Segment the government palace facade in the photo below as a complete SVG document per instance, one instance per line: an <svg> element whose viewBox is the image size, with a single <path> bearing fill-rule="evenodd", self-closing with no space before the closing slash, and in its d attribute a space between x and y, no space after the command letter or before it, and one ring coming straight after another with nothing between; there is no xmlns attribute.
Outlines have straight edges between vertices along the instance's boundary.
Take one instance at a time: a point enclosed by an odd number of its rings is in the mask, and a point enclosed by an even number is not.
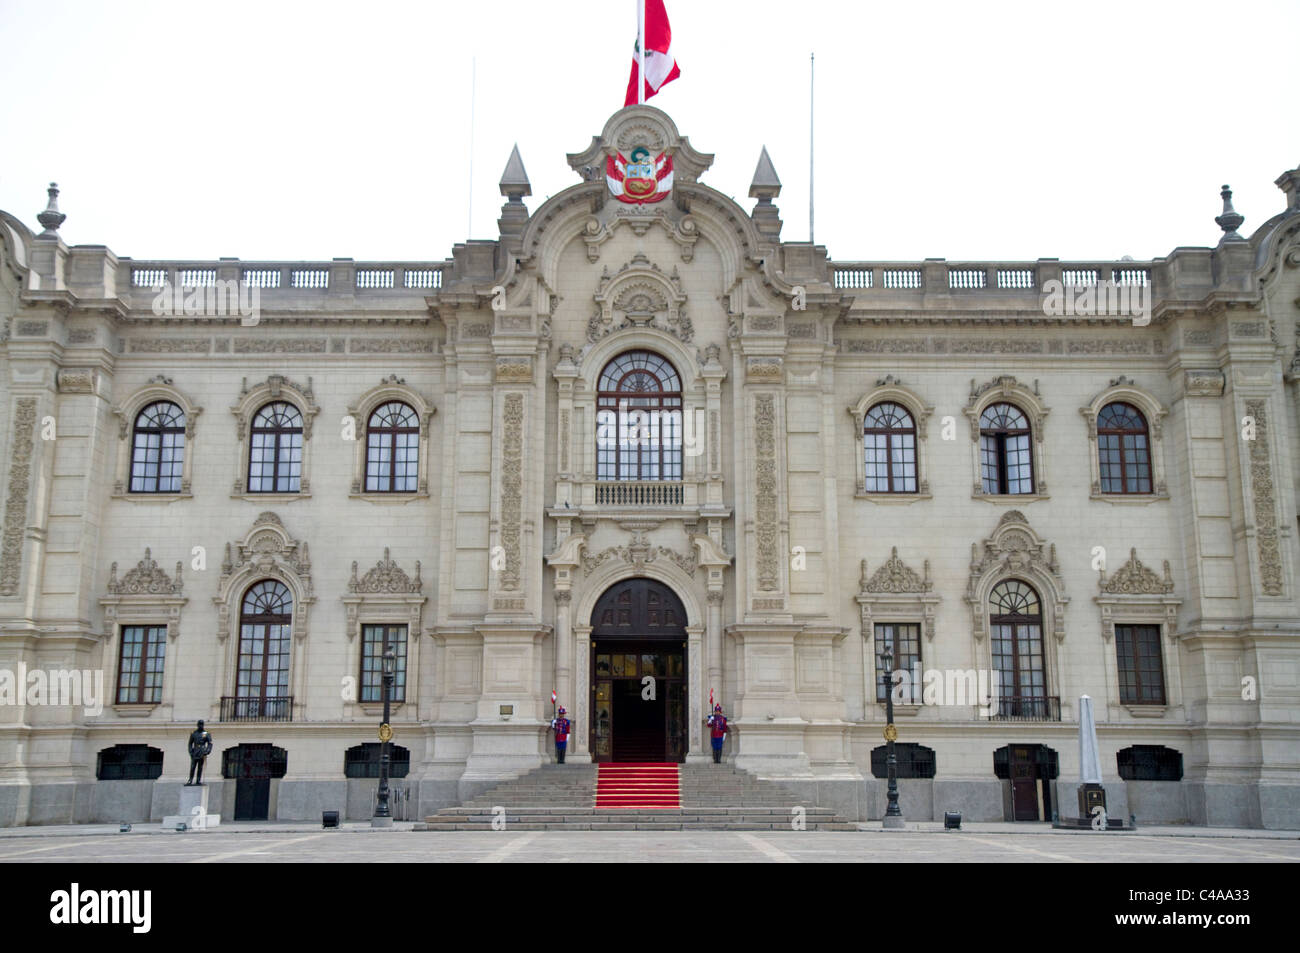
<svg viewBox="0 0 1300 953"><path fill-rule="evenodd" d="M1284 208L1245 237L1225 186L1216 247L1180 247L1153 261L836 262L821 245L781 240L780 182L764 150L744 207L703 181L711 162L653 106L617 111L585 150L568 156L575 184L529 210L530 185L517 149L502 179L498 238L458 243L444 262L142 261L62 240L56 189L35 230L0 212L0 507L0 826L158 820L172 812L190 766L185 743L200 718L216 742L204 776L225 819L369 818L377 784L384 656L393 657L393 770L398 817L421 818L552 761L552 691L574 722L568 761L712 762L706 717L715 699L732 722L723 759L859 821L884 814L885 649L892 651L901 802L907 819L1045 820L1074 811L1081 695L1092 697L1110 814L1145 822L1300 829L1300 169L1281 174Z"/></svg>

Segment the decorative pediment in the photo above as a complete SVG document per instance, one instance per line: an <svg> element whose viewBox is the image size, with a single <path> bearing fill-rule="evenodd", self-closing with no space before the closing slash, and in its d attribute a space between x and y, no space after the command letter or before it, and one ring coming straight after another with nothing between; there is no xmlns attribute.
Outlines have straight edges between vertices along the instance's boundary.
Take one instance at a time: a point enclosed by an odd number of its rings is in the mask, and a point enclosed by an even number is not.
<svg viewBox="0 0 1300 953"><path fill-rule="evenodd" d="M1108 579L1104 569L1099 572L1099 595L1093 598L1099 607L1102 635L1108 642L1114 638L1114 628L1117 623L1160 624L1166 638L1175 639L1177 634L1177 616L1182 600L1172 595L1175 588L1169 561L1163 561L1163 578L1138 560L1134 547L1130 552L1130 559Z"/></svg>
<svg viewBox="0 0 1300 953"><path fill-rule="evenodd" d="M107 589L110 594L123 595L153 594L158 595L179 595L183 589L182 572L182 561L177 561L174 581L151 557L151 549L146 546L144 558L119 581L117 575L117 561L111 564L110 578Z"/></svg>
<svg viewBox="0 0 1300 953"><path fill-rule="evenodd" d="M613 275L604 270L594 297L599 309L589 318L587 340L593 343L618 330L640 327L651 327L669 333L688 344L694 338L694 327L683 306L686 300L676 268L667 273L639 252Z"/></svg>
<svg viewBox="0 0 1300 953"><path fill-rule="evenodd" d="M347 589L352 593L398 593L403 594L418 593L422 590L421 562L416 560L414 579L406 574L390 556L390 550L385 547L383 558L362 577L358 580L358 562L353 560L351 577Z"/></svg>
<svg viewBox="0 0 1300 953"><path fill-rule="evenodd" d="M984 637L988 620L987 599L990 590L996 582L1009 578L1022 578L1036 587L1052 609L1051 629L1058 642L1065 637L1064 610L1069 601L1057 557L1055 544L1046 544L1030 526L1022 512L1012 509L1002 516L992 535L980 544L972 544L968 586L965 598L973 612L973 633L978 641Z"/></svg>
<svg viewBox="0 0 1300 953"><path fill-rule="evenodd" d="M1164 573L1163 578L1141 563L1136 556L1136 548L1131 548L1130 559L1108 580L1104 569L1100 570L1099 588L1103 594L1146 595L1172 593L1174 586L1170 569L1170 563L1166 560L1163 565Z"/></svg>
<svg viewBox="0 0 1300 953"><path fill-rule="evenodd" d="M118 624L162 624L167 626L169 640L179 636L180 610L189 600L183 596L182 561L178 560L174 577L170 576L153 560L150 548L146 547L143 559L119 579L117 561L111 564L109 581L106 588L107 594L99 600L110 630L115 630Z"/></svg>
<svg viewBox="0 0 1300 953"><path fill-rule="evenodd" d="M292 628L296 639L306 638L309 607L315 600L312 586L310 557L307 543L291 536L278 516L271 512L262 512L244 538L232 544L226 543L217 595L213 600L219 615L218 638L224 641L231 633L231 618L237 618L238 601L246 587L261 578L273 578L285 583L290 589L294 600Z"/></svg>
<svg viewBox="0 0 1300 953"><path fill-rule="evenodd" d="M358 635L362 624L389 622L406 624L412 638L421 632L422 605L428 600L422 593L421 562L416 560L414 577L409 575L391 558L389 549L385 547L383 558L362 576L358 578L358 562L354 560L346 594L341 598L345 606L347 623L346 633L350 641Z"/></svg>
<svg viewBox="0 0 1300 953"><path fill-rule="evenodd" d="M694 544L688 553L683 554L669 547L651 545L645 535L650 527L634 523L620 524L632 533L632 541L626 546L609 547L597 553L583 555L581 559L584 576L589 575L610 559L618 559L640 570L658 560L670 561L689 576L693 576L701 561L701 549ZM710 551L704 554L710 565L716 562L716 547L710 546Z"/></svg>
<svg viewBox="0 0 1300 953"><path fill-rule="evenodd" d="M898 548L893 546L890 557L868 580L866 576L867 570L867 560L862 560L861 566L862 572L861 591L867 593L897 593L930 592L934 586L930 578L930 565L927 559L924 564L924 578L906 565L898 556Z"/></svg>
<svg viewBox="0 0 1300 953"><path fill-rule="evenodd" d="M873 639L875 620L897 622L914 621L920 624L928 640L933 640L936 627L936 608L942 599L933 591L929 559L923 561L923 575L908 567L899 556L897 547L892 547L890 558L871 574L866 558L861 561L860 585L857 601L861 608L863 637Z"/></svg>

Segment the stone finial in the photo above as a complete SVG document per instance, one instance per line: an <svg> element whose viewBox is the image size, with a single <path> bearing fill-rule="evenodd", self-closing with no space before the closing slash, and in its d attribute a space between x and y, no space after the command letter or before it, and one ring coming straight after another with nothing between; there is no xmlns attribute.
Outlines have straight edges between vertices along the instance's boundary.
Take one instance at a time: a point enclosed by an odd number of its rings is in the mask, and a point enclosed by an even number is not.
<svg viewBox="0 0 1300 953"><path fill-rule="evenodd" d="M501 194L508 197L511 203L521 203L522 197L531 195L531 186L516 143L513 148L499 184Z"/></svg>
<svg viewBox="0 0 1300 953"><path fill-rule="evenodd" d="M1223 202L1223 213L1215 218L1216 222L1226 234L1220 239L1220 244L1230 241L1244 241L1243 237L1236 231L1244 223L1244 217L1235 211L1232 204L1232 191L1226 183L1222 188L1221 195Z"/></svg>
<svg viewBox="0 0 1300 953"><path fill-rule="evenodd" d="M67 216L59 211L57 199L59 192L57 183L51 182L47 191L48 201L46 209L37 215L38 222L43 226L44 230L39 237L44 238L56 238L58 229L65 220Z"/></svg>
<svg viewBox="0 0 1300 953"><path fill-rule="evenodd" d="M781 183L776 173L772 162L764 146L763 146L753 177L749 190L749 197L758 199L760 204L770 204L771 200L779 196L781 189Z"/></svg>

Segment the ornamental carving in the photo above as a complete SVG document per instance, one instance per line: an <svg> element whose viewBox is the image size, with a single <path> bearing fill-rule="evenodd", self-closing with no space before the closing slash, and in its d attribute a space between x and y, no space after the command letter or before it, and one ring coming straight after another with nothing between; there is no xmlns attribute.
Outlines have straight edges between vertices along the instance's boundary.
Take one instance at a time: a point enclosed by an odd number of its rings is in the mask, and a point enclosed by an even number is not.
<svg viewBox="0 0 1300 953"><path fill-rule="evenodd" d="M182 562L177 560L174 579L153 560L150 548L146 548L144 558L140 561L119 580L117 573L118 562L111 563L107 594L98 600L104 610L106 626L110 640L120 624L166 625L169 640L179 636L181 609L189 600L183 595Z"/></svg>
<svg viewBox="0 0 1300 953"><path fill-rule="evenodd" d="M119 580L117 574L118 562L111 563L110 577L107 587L109 593L115 595L180 595L183 589L182 570L182 562L178 560L174 580L151 558L151 548L146 547L144 559L140 561Z"/></svg>
<svg viewBox="0 0 1300 953"><path fill-rule="evenodd" d="M353 560L351 576L348 586L349 593L366 593L409 594L418 593L422 590L421 563L418 559L415 563L415 574L413 578L400 568L396 562L390 558L390 550L386 546L382 559L362 577L358 579L358 562Z"/></svg>
<svg viewBox="0 0 1300 953"><path fill-rule="evenodd" d="M521 579L522 460L523 452L523 395L519 393L507 393L504 398L503 419L503 455L500 524L500 536L506 562L501 576L501 588L508 591L520 590Z"/></svg>
<svg viewBox="0 0 1300 953"><path fill-rule="evenodd" d="M660 559L670 560L689 576L693 576L698 566L698 552L693 548L689 554L682 554L671 548L662 546L651 547L644 537L644 531L637 530L633 532L633 541L627 546L609 547L597 553L582 555L583 575L587 576L611 559L618 559L638 569L642 568Z"/></svg>
<svg viewBox="0 0 1300 953"><path fill-rule="evenodd" d="M606 268L603 272L594 298L599 308L588 321L587 340L594 343L619 330L641 327L649 327L671 334L687 344L694 339L693 323L684 309L686 299L677 270L666 272L639 252L613 275Z"/></svg>
<svg viewBox="0 0 1300 953"><path fill-rule="evenodd" d="M1218 397L1223 394L1225 383L1223 374L1216 370L1190 370L1185 373L1184 381L1186 395L1194 397Z"/></svg>
<svg viewBox="0 0 1300 953"><path fill-rule="evenodd" d="M861 560L861 591L868 593L915 593L932 591L933 584L930 578L930 564L928 558L924 563L924 577L918 574L910 568L899 558L897 547L892 547L890 557L868 580L867 573L867 560Z"/></svg>
<svg viewBox="0 0 1300 953"><path fill-rule="evenodd" d="M1019 577L1033 584L1046 605L1050 605L1052 612L1050 628L1058 642L1065 637L1064 610L1069 601L1057 557L1055 544L1048 545L1037 534L1020 511L1010 510L1002 516L992 535L980 544L972 544L967 592L965 598L972 611L973 633L977 640L982 640L987 630L988 619L987 596L993 585L1006 578Z"/></svg>
<svg viewBox="0 0 1300 953"><path fill-rule="evenodd" d="M1137 558L1135 549L1130 549L1130 559L1109 579L1104 570L1100 571L1099 594L1094 599L1100 610L1101 631L1104 639L1109 642L1114 639L1114 628L1117 623L1160 624L1166 637L1175 638L1177 629L1177 613L1182 601L1173 595L1174 586L1169 561L1163 563L1163 578L1146 566Z"/></svg>
<svg viewBox="0 0 1300 953"><path fill-rule="evenodd" d="M783 375L783 360L778 356L749 358L746 367L746 375L749 380L779 382Z"/></svg>
<svg viewBox="0 0 1300 953"><path fill-rule="evenodd" d="M933 640L936 632L936 608L941 600L933 591L929 560L924 560L924 575L919 575L899 558L897 547L891 547L891 557L869 577L867 560L862 560L859 592L856 601L860 604L862 633L864 639L874 639L875 620L914 622L919 624L928 640Z"/></svg>
<svg viewBox="0 0 1300 953"><path fill-rule="evenodd" d="M1256 436L1250 443L1250 466L1254 505L1255 529L1262 590L1266 596L1283 596L1283 577L1278 535L1277 509L1268 438L1268 422L1266 402L1262 400L1247 400L1246 405L1247 414L1255 420Z"/></svg>
<svg viewBox="0 0 1300 953"><path fill-rule="evenodd" d="M284 399L293 402L302 416L304 442L311 439L313 421L320 408L315 402L311 377L307 378L306 386L299 385L282 375L272 374L263 382L250 387L247 378L243 378L239 401L230 408L237 420L237 436L240 441L245 440L250 418L264 402ZM306 491L306 479L301 481L304 492Z"/></svg>
<svg viewBox="0 0 1300 953"><path fill-rule="evenodd" d="M503 382L531 382L533 378L533 372L531 359L527 357L503 358L497 358L496 367L496 380Z"/></svg>
<svg viewBox="0 0 1300 953"><path fill-rule="evenodd" d="M72 393L89 394L94 392L96 377L95 371L90 368L65 368L58 371L56 378L56 385L59 393Z"/></svg>
<svg viewBox="0 0 1300 953"><path fill-rule="evenodd" d="M758 589L762 591L777 591L780 585L780 556L778 542L778 504L777 495L775 397L769 393L756 396L755 407L755 436L756 536Z"/></svg>
<svg viewBox="0 0 1300 953"><path fill-rule="evenodd" d="M271 577L285 583L291 590L294 601L292 629L296 639L305 640L308 630L309 609L315 600L311 575L311 563L307 543L291 537L278 516L271 512L262 512L242 540L226 544L217 594L213 599L218 615L218 638L224 642L230 634L244 590L260 577Z"/></svg>
<svg viewBox="0 0 1300 953"><path fill-rule="evenodd" d="M34 444L32 431L35 425L37 402L35 398L21 398L16 401L12 432L13 436L10 452L10 466L4 518L3 539L0 549L0 596L14 596L17 592L21 576L23 536L26 524L32 453Z"/></svg>
<svg viewBox="0 0 1300 953"><path fill-rule="evenodd" d="M1164 574L1163 578L1141 563L1136 554L1136 548L1131 548L1130 559L1108 580L1104 569L1100 570L1099 588L1103 594L1170 594L1174 588L1169 561L1163 563Z"/></svg>
<svg viewBox="0 0 1300 953"><path fill-rule="evenodd" d="M985 408L995 402L1006 401L1014 404L1029 417L1035 444L1042 444L1044 437L1044 421L1050 410L1042 402L1036 380L1032 389L1010 375L1003 375L977 386L976 381L972 379L968 402L963 411L969 418L972 441L978 443L980 434L980 416ZM1041 461L1035 453L1036 490L1041 494L1046 488Z"/></svg>

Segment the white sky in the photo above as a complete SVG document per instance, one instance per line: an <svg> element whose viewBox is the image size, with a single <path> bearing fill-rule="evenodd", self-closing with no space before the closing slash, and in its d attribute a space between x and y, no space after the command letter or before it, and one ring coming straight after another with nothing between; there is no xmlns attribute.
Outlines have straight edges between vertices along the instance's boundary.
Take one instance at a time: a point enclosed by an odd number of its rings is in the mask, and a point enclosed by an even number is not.
<svg viewBox="0 0 1300 953"><path fill-rule="evenodd" d="M1221 183L1231 183L1247 235L1284 206L1273 179L1300 162L1300 130L1294 106L1300 2L1279 2L897 3L809 0L666 0L682 77L654 98L698 149L717 154L703 181L753 207L746 191L764 143L785 186L780 200L786 241L808 237L808 58L817 52L817 239L838 260L996 259L1154 257L1181 245L1214 245ZM496 238L500 174L516 141L533 185L530 209L577 181L564 156L583 149L623 101L635 35L635 0L331 3L0 0L1 206L34 227L50 179L59 181L68 243L104 244L134 258L360 259L441 260L467 236L471 59L477 60L471 236Z"/></svg>

